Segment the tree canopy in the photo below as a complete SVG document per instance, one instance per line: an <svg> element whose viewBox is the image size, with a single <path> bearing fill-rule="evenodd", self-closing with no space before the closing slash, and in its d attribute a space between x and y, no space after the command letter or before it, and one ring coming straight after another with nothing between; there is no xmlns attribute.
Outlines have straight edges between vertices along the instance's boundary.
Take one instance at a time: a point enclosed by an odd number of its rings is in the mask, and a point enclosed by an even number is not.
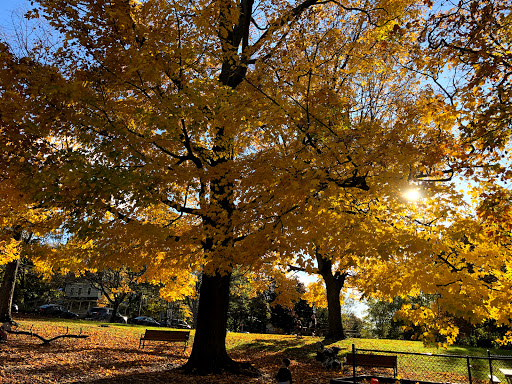
<svg viewBox="0 0 512 384"><path fill-rule="evenodd" d="M460 197L452 180L454 174L476 176L475 168L487 164L505 144L500 139L471 151L478 141L468 103L471 88L466 81L454 97L436 87L440 63L448 59L459 67L458 42L434 44L439 32L459 28L457 22L428 24L428 10L428 3L405 0L364 2L249 0L190 1L136 0L39 0L27 18L45 17L59 40L53 47L35 46L33 52L20 58L5 41L0 52L2 147L19 161L2 160L2 168L23 175L15 184L42 207L67 211L66 224L76 261L85 266L146 268L170 277L202 271L197 330L187 369L213 372L233 365L224 348L231 273L238 265L254 271L298 261L305 268L318 246L345 270L380 266L379 275L406 261L410 270L423 273L449 250L472 247L451 227ZM402 198L409 186L420 186L432 204L414 206ZM479 182L503 169L497 166L480 168ZM406 280L392 281L385 290L387 294L399 292ZM360 286L383 291L373 279ZM478 59L467 71L478 79ZM459 97L466 103L463 110L455 104ZM472 93L482 104L486 94ZM490 69L486 81L496 80ZM424 45L427 30L429 46Z"/></svg>

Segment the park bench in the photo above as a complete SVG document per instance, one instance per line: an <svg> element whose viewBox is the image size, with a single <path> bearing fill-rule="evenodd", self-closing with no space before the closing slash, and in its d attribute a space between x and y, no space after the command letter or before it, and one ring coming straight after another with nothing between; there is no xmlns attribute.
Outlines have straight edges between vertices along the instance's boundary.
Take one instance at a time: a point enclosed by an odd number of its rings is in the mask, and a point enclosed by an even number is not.
<svg viewBox="0 0 512 384"><path fill-rule="evenodd" d="M344 330L345 336L351 338L360 338L360 332L356 330Z"/></svg>
<svg viewBox="0 0 512 384"><path fill-rule="evenodd" d="M188 343L190 331L159 330L145 330L145 333L141 336L139 344L139 348L144 348L146 341L155 341L178 342L184 342L184 351L186 348Z"/></svg>
<svg viewBox="0 0 512 384"><path fill-rule="evenodd" d="M359 366L370 367L389 368L393 368L395 378L397 375L397 356L389 355L360 354L348 353L346 356L346 360L345 365Z"/></svg>

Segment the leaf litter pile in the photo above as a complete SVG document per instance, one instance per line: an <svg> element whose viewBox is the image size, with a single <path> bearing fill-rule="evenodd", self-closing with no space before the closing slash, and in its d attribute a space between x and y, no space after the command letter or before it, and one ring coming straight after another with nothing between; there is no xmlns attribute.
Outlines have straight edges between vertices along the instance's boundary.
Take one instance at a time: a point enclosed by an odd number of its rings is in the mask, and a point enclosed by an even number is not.
<svg viewBox="0 0 512 384"><path fill-rule="evenodd" d="M92 322L70 322L42 321L38 319L25 319L19 322L19 330L32 331L46 338L50 338L64 333L77 334L81 332L90 337L83 339L61 338L45 345L38 338L27 335L9 335L8 342L0 344L0 384L60 383L95 383L99 384L160 383L184 384L193 383L205 384L226 383L274 383L274 376L279 368L282 357L288 357L292 361L291 370L295 383L328 383L331 378L344 375L339 371L329 371L324 369L319 362L315 360L315 343L321 339L313 337L305 337L298 339L293 336L228 333L227 340L228 351L231 357L238 361L249 361L262 373L258 378L225 373L217 375L193 376L184 373L178 368L186 362L191 350L191 343L184 352L182 343L148 342L144 349L139 349L139 339L145 328L141 327L113 325L105 326Z"/></svg>

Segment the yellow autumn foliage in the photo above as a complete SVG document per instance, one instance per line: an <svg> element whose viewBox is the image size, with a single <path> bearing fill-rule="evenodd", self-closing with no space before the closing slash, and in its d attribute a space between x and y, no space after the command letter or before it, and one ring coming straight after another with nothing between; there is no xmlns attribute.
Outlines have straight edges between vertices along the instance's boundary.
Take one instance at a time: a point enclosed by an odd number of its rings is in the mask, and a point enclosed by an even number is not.
<svg viewBox="0 0 512 384"><path fill-rule="evenodd" d="M509 315L510 269L508 192L491 186L497 180L507 184L511 176L499 157L509 146L508 82L510 35L509 12L500 4L492 14L478 2L469 2L447 19L430 13L428 2L408 0L362 2L288 1L179 1L36 0L38 8L26 17L43 18L58 32L54 47L36 47L21 58L6 41L0 44L1 170L7 172L13 186L2 204L2 229L9 228L21 218L32 223L33 232L43 235L42 225L56 212L66 212L67 244L35 259L48 270L55 266L68 270L125 267L147 270L149 280L169 284L163 294L172 301L192 292L196 272L210 277L199 298L201 308L219 308L208 293L223 286L220 312L226 312L229 292L222 278L231 278L238 269L269 277L279 297L276 303L287 305L298 299L297 283L288 271L289 265L310 273L318 272L379 298L422 292L441 295L444 310L479 322L488 315L505 324ZM414 321L430 322L451 342L456 328L428 312L409 311ZM473 203L480 206L476 219L461 193L456 176L476 185ZM194 342L222 343L223 339L207 340L226 331L207 328L223 322L202 323ZM464 71L448 90L440 82L451 68ZM195 364L210 364L218 359L198 351L192 354ZM403 198L410 187L420 190L423 198L414 203ZM481 22L476 26L464 24L468 13ZM318 287L311 287L311 300L319 300ZM478 44L468 51L456 47L461 44ZM497 39L481 38L481 27L491 35Z"/></svg>
<svg viewBox="0 0 512 384"><path fill-rule="evenodd" d="M12 239L2 240L0 238L0 265L8 263L20 257L20 250L21 246L20 241L15 241L17 240L10 238Z"/></svg>
<svg viewBox="0 0 512 384"><path fill-rule="evenodd" d="M309 283L306 288L306 291L303 296L303 299L307 301L311 306L318 308L327 308L327 299L324 284L320 281L314 281L316 282Z"/></svg>
<svg viewBox="0 0 512 384"><path fill-rule="evenodd" d="M165 285L160 289L160 297L167 301L172 302L182 300L187 297L191 298L195 298L197 294L196 288L197 276L193 274L187 274L182 273L172 276L166 276L161 279L163 280Z"/></svg>

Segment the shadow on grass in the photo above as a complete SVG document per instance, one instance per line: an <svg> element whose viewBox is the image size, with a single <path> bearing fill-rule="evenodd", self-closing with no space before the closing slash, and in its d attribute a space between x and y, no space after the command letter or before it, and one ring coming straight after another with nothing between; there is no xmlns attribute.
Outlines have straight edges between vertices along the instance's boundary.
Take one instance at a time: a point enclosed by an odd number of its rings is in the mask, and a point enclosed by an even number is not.
<svg viewBox="0 0 512 384"><path fill-rule="evenodd" d="M281 340L279 339L273 339L259 338L252 341L236 347L232 348L228 351L231 354L246 354L250 357L251 353L259 352L265 354L281 355L293 358L314 358L316 351L315 340L309 340L304 338L286 339Z"/></svg>
<svg viewBox="0 0 512 384"><path fill-rule="evenodd" d="M274 339L258 338L239 346L230 349L231 351L235 351L251 349L256 349L262 351L272 352L276 352L280 351L284 349L295 348L299 348L305 346L306 344L303 339L298 338L296 339L286 339L284 340Z"/></svg>

